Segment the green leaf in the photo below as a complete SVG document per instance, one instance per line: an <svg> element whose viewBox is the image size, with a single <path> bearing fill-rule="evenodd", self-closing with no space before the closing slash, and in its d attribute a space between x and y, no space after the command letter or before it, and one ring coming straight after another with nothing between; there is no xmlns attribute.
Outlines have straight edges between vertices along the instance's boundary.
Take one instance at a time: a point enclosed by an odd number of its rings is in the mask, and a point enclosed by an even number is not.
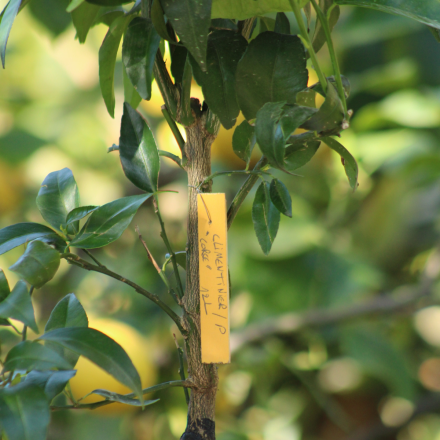
<svg viewBox="0 0 440 440"><path fill-rule="evenodd" d="M164 157L166 157L174 161L177 165L183 169L181 159L177 156L167 151L163 150L158 150L159 156Z"/></svg>
<svg viewBox="0 0 440 440"><path fill-rule="evenodd" d="M38 386L23 382L15 386L6 388L0 390L0 424L2 431L6 433L8 440L45 440L50 417L49 402L43 390Z"/></svg>
<svg viewBox="0 0 440 440"><path fill-rule="evenodd" d="M191 105L191 92L192 74L192 70L188 55L186 57L181 82L181 104L180 123L185 126L189 126L193 124L194 120L193 111Z"/></svg>
<svg viewBox="0 0 440 440"><path fill-rule="evenodd" d="M18 246L36 239L44 239L45 242L53 244L58 247L65 247L66 244L62 238L51 229L43 225L35 223L19 223L7 227L0 230L0 255Z"/></svg>
<svg viewBox="0 0 440 440"><path fill-rule="evenodd" d="M71 22L71 16L66 10L70 0L38 0L29 2L28 10L33 17L39 24L44 26L54 37L58 36L68 28Z"/></svg>
<svg viewBox="0 0 440 440"><path fill-rule="evenodd" d="M236 119L240 111L237 101L235 86L235 75L239 61L246 49L247 45L247 41L241 34L226 30L215 30L210 35L208 40L207 59L207 70L205 74L202 73L202 88L205 99L211 111L218 116L222 124L226 129L230 129L235 125Z"/></svg>
<svg viewBox="0 0 440 440"><path fill-rule="evenodd" d="M350 94L351 90L351 85L348 79L348 78L343 75L341 75L341 80L344 91L344 94L346 98L348 98ZM320 94L325 97L326 95L323 90L321 85L322 84L318 82L307 89L305 90L312 90ZM334 87L337 87L336 82L336 80L334 75L331 76L326 78L327 80L328 81L332 83Z"/></svg>
<svg viewBox="0 0 440 440"><path fill-rule="evenodd" d="M159 47L160 37L157 33L150 19L139 17L135 17L130 23L125 34L122 49L122 60L126 70L127 75L134 87L142 98L148 100L151 98L151 85L153 77L153 70L156 53Z"/></svg>
<svg viewBox="0 0 440 440"><path fill-rule="evenodd" d="M171 73L173 76L176 84L182 83L185 66L188 58L188 50L181 44L176 44L174 45L170 45L171 61Z"/></svg>
<svg viewBox="0 0 440 440"><path fill-rule="evenodd" d="M179 265L185 270L186 270L186 264L187 258L186 251L178 251L180 252L175 252L176 260ZM168 255L167 253L167 259L168 257L169 253Z"/></svg>
<svg viewBox="0 0 440 440"><path fill-rule="evenodd" d="M67 229L69 233L77 233L79 229L79 224L75 223L70 226L66 225L66 216L71 210L79 206L79 194L76 182L70 169L64 167L64 169L50 173L44 180L39 191L36 202L42 216L50 225L59 230Z"/></svg>
<svg viewBox="0 0 440 440"><path fill-rule="evenodd" d="M271 200L270 195L269 182L262 182L257 190L253 204L252 211L252 218L258 241L265 255L268 255L270 251L278 230L280 219L280 213Z"/></svg>
<svg viewBox="0 0 440 440"><path fill-rule="evenodd" d="M108 27L110 27L115 20L125 15L125 10L121 7L117 7L114 9L107 10L109 9L104 7L105 8L100 8L98 15L93 25L103 24L107 26Z"/></svg>
<svg viewBox="0 0 440 440"><path fill-rule="evenodd" d="M111 25L107 33L99 50L99 75L101 92L108 112L113 119L114 116L115 103L114 84L114 78L116 59L121 39L124 32L133 17L132 15L125 15L116 19Z"/></svg>
<svg viewBox="0 0 440 440"><path fill-rule="evenodd" d="M144 194L121 198L100 207L92 213L80 232L70 243L71 246L89 249L105 246L119 238L130 223L133 217L142 203L146 201L152 194Z"/></svg>
<svg viewBox="0 0 440 440"><path fill-rule="evenodd" d="M126 72L126 70L125 66L122 66L123 79L124 97L124 102L128 102L132 108L136 109L139 105L142 100L142 98L134 87L129 78Z"/></svg>
<svg viewBox="0 0 440 440"><path fill-rule="evenodd" d="M381 334L371 329L357 328L350 327L342 333L341 341L343 349L347 355L358 361L362 369L385 382L389 387L392 394L405 398L409 400L413 400L415 392L415 384L413 378L408 369L406 360L387 339Z"/></svg>
<svg viewBox="0 0 440 440"><path fill-rule="evenodd" d="M125 4L130 3L134 0L85 0L88 2L96 5L103 6L119 6Z"/></svg>
<svg viewBox="0 0 440 440"><path fill-rule="evenodd" d="M284 101L293 105L296 101L296 94L306 88L308 77L304 47L297 36L285 35L273 32L264 32L251 41L245 53L239 62L236 73L236 90L239 106L247 120L254 119L259 109L267 102L275 102Z"/></svg>
<svg viewBox="0 0 440 440"><path fill-rule="evenodd" d="M141 189L147 192L153 192L157 191L158 185L158 178L160 165L158 149L152 133L142 116L127 103L124 103L124 110L121 122L121 129L119 143L119 152L122 165L125 174L132 183Z"/></svg>
<svg viewBox="0 0 440 440"><path fill-rule="evenodd" d="M327 135L338 134L342 129L342 125L345 119L343 106L336 89L332 83L327 80L327 95L325 101L319 109L317 113L304 123L300 127L308 130L315 131L323 135Z"/></svg>
<svg viewBox="0 0 440 440"><path fill-rule="evenodd" d="M66 224L68 225L74 222L78 221L82 219L100 207L98 206L91 205L87 206L84 206L76 208L70 211L67 216L66 220Z"/></svg>
<svg viewBox="0 0 440 440"><path fill-rule="evenodd" d="M316 91L309 88L306 89L298 93L296 99L296 103L301 106L316 108Z"/></svg>
<svg viewBox="0 0 440 440"><path fill-rule="evenodd" d="M268 160L270 164L278 168L282 168L283 166L285 141L281 126L279 123L283 108L286 103L284 101L275 103L268 102L258 111L255 126L255 130L256 140L261 150Z"/></svg>
<svg viewBox="0 0 440 440"><path fill-rule="evenodd" d="M154 0L151 9L151 19L155 28L157 32L163 39L169 41L173 41L169 34L165 22L163 10L159 0Z"/></svg>
<svg viewBox="0 0 440 440"><path fill-rule="evenodd" d="M356 161L354 158L346 148L333 138L325 137L321 139L332 149L338 153L341 157L343 165L351 187L354 190L356 190L358 183L358 166Z"/></svg>
<svg viewBox="0 0 440 440"><path fill-rule="evenodd" d="M280 119L281 127L286 141L294 132L301 125L316 113L319 111L315 108L309 107L305 107L294 105L285 108L282 115Z"/></svg>
<svg viewBox="0 0 440 440"><path fill-rule="evenodd" d="M329 27L331 32L336 24L339 18L340 14L340 10L339 6L332 7L335 3L334 0L319 0L319 5L322 11L327 18ZM312 45L315 52L316 53L322 48L326 41L325 33L320 20L317 17L314 33L312 40ZM329 16L328 12L331 6L330 14Z"/></svg>
<svg viewBox="0 0 440 440"><path fill-rule="evenodd" d="M24 370L28 371L33 370L49 370L54 368L67 369L71 368L69 363L55 351L36 342L27 341L23 341L12 348L7 355L4 365L3 372L18 370Z"/></svg>
<svg viewBox="0 0 440 440"><path fill-rule="evenodd" d="M292 11L289 0L212 0L212 11L211 18L226 18L242 20L256 16L260 16L274 12L288 12ZM301 9L310 1L308 0L295 0Z"/></svg>
<svg viewBox="0 0 440 440"><path fill-rule="evenodd" d="M73 293L67 295L61 300L60 300L52 311L48 321L45 327L45 332L60 328L77 327L88 327L88 319L84 309ZM53 350L57 352L69 362L71 369L75 366L80 356L61 347L57 344L46 340L46 346L49 346Z"/></svg>
<svg viewBox="0 0 440 440"><path fill-rule="evenodd" d="M259 33L262 33L268 31L274 32L275 24L275 20L271 18L267 17L259 17L260 26Z"/></svg>
<svg viewBox="0 0 440 440"><path fill-rule="evenodd" d="M36 288L40 288L54 277L60 265L60 256L59 252L49 245L41 241L35 240L28 245L25 252L14 265L13 265L8 269L17 273L20 277Z"/></svg>
<svg viewBox="0 0 440 440"><path fill-rule="evenodd" d="M71 327L69 328L61 328L50 331L39 338L41 340L55 342L72 351L87 358L111 375L117 380L134 391L138 397L142 400L142 390L140 378L138 373L132 362L122 347L113 340L98 330L82 327Z"/></svg>
<svg viewBox="0 0 440 440"><path fill-rule="evenodd" d="M66 7L66 11L70 13L71 12L77 8L86 1L84 0L72 0L69 4L67 8Z"/></svg>
<svg viewBox="0 0 440 440"><path fill-rule="evenodd" d="M292 203L290 195L288 190L284 183L277 179L272 179L270 186L270 197L272 202L278 210L281 213L289 217L292 217Z"/></svg>
<svg viewBox="0 0 440 440"><path fill-rule="evenodd" d="M246 162L246 167L248 167L253 149L255 145L256 141L255 132L255 128L252 126L245 120L235 129L232 140L232 146L234 151L237 156Z"/></svg>
<svg viewBox="0 0 440 440"><path fill-rule="evenodd" d="M312 141L305 143L295 143L287 147L285 151L284 164L285 169L292 172L308 163L312 158L314 156L320 145L320 141Z"/></svg>
<svg viewBox="0 0 440 440"><path fill-rule="evenodd" d="M0 317L5 318L12 318L18 320L32 329L36 333L38 333L38 328L36 324L31 298L25 282L20 280L17 283L7 298L0 302Z"/></svg>
<svg viewBox="0 0 440 440"><path fill-rule="evenodd" d="M3 270L1 268L0 270L0 302L2 302L10 293L10 288L7 280Z"/></svg>
<svg viewBox="0 0 440 440"><path fill-rule="evenodd" d="M94 5L84 1L79 6L72 10L71 15L74 27L77 33L77 37L80 43L85 43L90 28L94 25L95 21L98 16L100 10L100 6Z"/></svg>
<svg viewBox="0 0 440 440"><path fill-rule="evenodd" d="M0 24L0 52L2 64L3 68L5 68L5 55L7 43L12 26L19 9L22 0L10 0L4 10L2 18Z"/></svg>
<svg viewBox="0 0 440 440"><path fill-rule="evenodd" d="M203 71L206 71L206 57L208 37L211 18L211 0L161 0L162 7L173 28L185 46L193 56Z"/></svg>
<svg viewBox="0 0 440 440"><path fill-rule="evenodd" d="M161 399L150 400L141 402L140 400L129 397L103 389L96 389L89 394L94 394L99 395L105 398L105 400L126 404L134 406L147 406L156 403Z"/></svg>
<svg viewBox="0 0 440 440"><path fill-rule="evenodd" d="M278 12L276 16L275 26L274 31L278 33L290 35L290 23L286 15L282 12Z"/></svg>
<svg viewBox="0 0 440 440"><path fill-rule="evenodd" d="M26 386L35 385L43 389L49 402L56 396L62 392L66 385L69 380L75 376L76 372L75 370L66 370L62 371L32 371L27 374L25 378L24 383Z"/></svg>
<svg viewBox="0 0 440 440"><path fill-rule="evenodd" d="M430 26L440 29L440 3L436 0L418 0L412 1L390 0L335 0L335 3L342 5L360 6L407 17L413 19Z"/></svg>

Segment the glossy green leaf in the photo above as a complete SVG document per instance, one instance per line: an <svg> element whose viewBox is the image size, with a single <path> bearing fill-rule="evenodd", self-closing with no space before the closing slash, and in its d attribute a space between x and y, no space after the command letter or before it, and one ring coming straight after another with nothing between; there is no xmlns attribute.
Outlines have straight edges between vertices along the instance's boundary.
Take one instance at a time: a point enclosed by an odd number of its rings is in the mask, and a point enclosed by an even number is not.
<svg viewBox="0 0 440 440"><path fill-rule="evenodd" d="M286 15L282 12L278 12L276 16L275 26L274 31L278 33L290 35L290 23Z"/></svg>
<svg viewBox="0 0 440 440"><path fill-rule="evenodd" d="M122 49L122 60L128 77L136 90L143 99L149 100L151 97L151 85L153 77L153 70L156 53L159 47L160 37L157 33L150 19L139 17L135 17L130 23L125 34Z"/></svg>
<svg viewBox="0 0 440 440"><path fill-rule="evenodd" d="M13 265L8 269L16 273L23 279L36 288L40 288L54 277L60 265L60 256L59 252L49 245L39 240L35 240L28 245L25 252L14 265Z"/></svg>
<svg viewBox="0 0 440 440"><path fill-rule="evenodd" d="M99 75L101 92L107 109L111 117L114 117L115 102L114 85L114 79L116 59L121 39L124 32L130 22L134 17L130 15L125 15L116 19L111 25L104 39L99 51Z"/></svg>
<svg viewBox="0 0 440 440"><path fill-rule="evenodd" d="M276 12L287 12L291 11L291 6L289 0L212 0L212 18L226 18L242 20L256 16L262 16L269 13ZM299 5L300 8L304 7L310 0L295 0Z"/></svg>
<svg viewBox="0 0 440 440"><path fill-rule="evenodd" d="M155 28L157 33L159 34L161 38L168 41L172 41L167 28L162 7L159 0L154 0L151 9L151 19Z"/></svg>
<svg viewBox="0 0 440 440"><path fill-rule="evenodd" d="M36 239L44 239L46 243L51 243L58 247L62 247L66 245L62 238L51 229L43 225L36 223L17 223L0 230L0 255L18 246Z"/></svg>
<svg viewBox="0 0 440 440"><path fill-rule="evenodd" d="M285 151L284 164L284 168L292 172L303 166L310 161L315 154L318 149L320 145L320 141L312 141L310 142L300 143L296 143L292 145L287 146Z"/></svg>
<svg viewBox="0 0 440 440"><path fill-rule="evenodd" d="M90 206L85 206L79 207L74 209L69 212L66 218L66 223L69 224L78 221L82 219L94 211L99 208L99 206L89 205Z"/></svg>
<svg viewBox="0 0 440 440"><path fill-rule="evenodd" d="M45 327L45 332L60 328L75 327L88 327L88 319L84 309L73 293L70 293L60 300L52 311L48 321ZM63 348L57 344L46 340L46 345L58 353L67 360L72 368L76 365L79 355Z"/></svg>
<svg viewBox="0 0 440 440"><path fill-rule="evenodd" d="M76 233L79 229L79 223L74 223L67 228L66 219L67 214L73 209L79 206L79 194L76 182L70 169L64 167L64 169L50 173L44 180L39 191L36 202L42 216L50 225L59 230L68 228L67 229L69 233Z"/></svg>
<svg viewBox="0 0 440 440"><path fill-rule="evenodd" d="M122 66L123 79L124 97L124 102L128 102L132 108L137 109L137 108L142 100L142 98L136 90L130 80L126 72L126 70L125 66Z"/></svg>
<svg viewBox="0 0 440 440"><path fill-rule="evenodd" d="M436 0L416 0L412 1L390 0L335 0L336 4L343 5L360 6L407 17L413 19L430 26L440 29L440 3Z"/></svg>
<svg viewBox="0 0 440 440"><path fill-rule="evenodd" d="M121 129L119 143L119 152L122 165L125 174L132 183L141 189L147 192L153 192L157 191L158 185L158 178L160 165L158 149L152 133L142 116L127 103L124 103L124 110L121 122Z"/></svg>
<svg viewBox="0 0 440 440"><path fill-rule="evenodd" d="M2 431L6 433L8 440L45 440L50 417L49 402L44 391L39 386L23 382L12 387L4 388L0 390L0 424Z"/></svg>
<svg viewBox="0 0 440 440"><path fill-rule="evenodd" d="M170 21L175 31L185 46L193 56L204 72L206 69L206 56L209 30L211 19L211 0L161 0L161 4L166 15Z"/></svg>
<svg viewBox="0 0 440 440"><path fill-rule="evenodd" d="M5 56L7 43L12 26L19 9L22 0L10 0L4 10L2 18L0 24L0 54L3 68L5 68Z"/></svg>
<svg viewBox="0 0 440 440"><path fill-rule="evenodd" d="M142 402L139 400L106 390L102 389L96 389L89 394L93 394L101 396L105 398L105 400L126 404L134 406L147 406L156 403L161 399L150 400Z"/></svg>
<svg viewBox="0 0 440 440"><path fill-rule="evenodd" d="M327 18L330 31L332 31L338 20L340 15L340 10L339 6L334 6L334 0L319 0L319 5L322 11ZM326 37L320 20L317 18L314 32L312 40L312 45L315 52L316 53L322 48L326 41ZM330 14L327 13L330 9Z"/></svg>
<svg viewBox="0 0 440 440"><path fill-rule="evenodd" d="M180 123L185 126L189 126L194 123L194 119L193 112L191 104L191 92L192 74L192 70L188 55L185 61L184 68L181 81L181 102Z"/></svg>
<svg viewBox="0 0 440 440"><path fill-rule="evenodd" d="M342 131L342 125L344 121L344 109L335 86L329 81L327 81L327 95L324 102L316 114L306 121L301 127L311 131L315 131L322 135L328 135L337 134Z"/></svg>
<svg viewBox="0 0 440 440"><path fill-rule="evenodd" d="M256 140L261 150L268 160L270 164L278 168L283 168L285 140L279 121L286 101L274 103L270 102L267 103L258 111L255 126L255 130Z"/></svg>
<svg viewBox="0 0 440 440"><path fill-rule="evenodd" d="M285 108L282 115L280 119L281 128L283 132L286 141L294 132L301 125L319 111L311 107L307 107L292 105Z"/></svg>
<svg viewBox="0 0 440 440"><path fill-rule="evenodd" d="M38 328L36 324L33 307L30 295L25 283L26 282L19 280L7 298L0 302L0 317L5 318L12 318L18 320L32 329L36 333L38 333Z"/></svg>
<svg viewBox="0 0 440 440"><path fill-rule="evenodd" d="M270 186L270 197L272 202L278 210L281 213L289 217L292 217L292 204L291 197L287 188L284 183L277 179L272 179Z"/></svg>
<svg viewBox="0 0 440 440"><path fill-rule="evenodd" d="M121 198L100 207L92 213L80 232L70 243L71 246L90 249L104 246L118 239L130 223L133 217L142 203L146 201L152 194L145 194L143 195L138 195Z"/></svg>
<svg viewBox="0 0 440 440"><path fill-rule="evenodd" d="M134 0L85 0L88 2L96 5L103 6L119 6L125 4L130 3Z"/></svg>
<svg viewBox="0 0 440 440"><path fill-rule="evenodd" d="M117 380L134 391L138 397L142 400L142 389L139 375L131 360L121 346L112 339L101 332L94 329L82 327L57 328L45 334L38 339L54 342L59 344L66 348L86 357L115 378Z"/></svg>
<svg viewBox="0 0 440 440"><path fill-rule="evenodd" d="M0 302L4 300L10 293L10 289L9 284L3 270L1 268L0 270Z"/></svg>
<svg viewBox="0 0 440 440"><path fill-rule="evenodd" d="M208 40L207 61L207 70L205 74L202 74L202 88L205 99L211 111L218 116L222 124L226 129L230 129L235 125L236 119L240 111L237 101L235 86L235 75L239 61L246 49L247 45L247 41L241 34L226 30L216 30L211 33Z"/></svg>
<svg viewBox="0 0 440 440"><path fill-rule="evenodd" d="M269 183L267 182L262 182L260 186L258 187L253 204L252 211L252 218L258 241L265 255L268 255L270 251L278 230L280 219L280 212L271 201Z"/></svg>
<svg viewBox="0 0 440 440"><path fill-rule="evenodd" d="M94 5L85 1L77 7L71 11L71 15L74 26L77 33L77 37L80 43L85 43L90 28L94 25L95 21L98 16L100 10L100 6Z"/></svg>
<svg viewBox="0 0 440 440"><path fill-rule="evenodd" d="M236 73L236 92L239 106L247 120L254 119L259 109L267 102L275 102L284 101L293 105L296 101L296 94L306 88L308 77L304 47L297 36L285 35L273 32L266 32L261 34L250 43L245 53L239 62Z"/></svg>
<svg viewBox="0 0 440 440"><path fill-rule="evenodd" d="M188 52L186 48L181 44L176 44L174 45L170 45L171 63L171 73L174 78L175 83L179 84L182 82L185 66L188 56Z"/></svg>
<svg viewBox="0 0 440 440"><path fill-rule="evenodd" d="M245 120L235 129L232 140L232 146L234 151L237 156L246 162L246 167L248 167L252 152L256 142L255 132L255 128L252 126Z"/></svg>
<svg viewBox="0 0 440 440"><path fill-rule="evenodd" d="M70 0L39 0L35 1L30 1L27 9L35 20L52 34L52 36L57 37L68 28L71 23L71 16L66 10Z"/></svg>
<svg viewBox="0 0 440 440"><path fill-rule="evenodd" d="M69 363L55 351L47 347L36 342L27 341L23 341L12 348L7 355L4 365L3 372L18 370L24 370L28 371L33 370L49 370L54 368L67 369L71 368Z"/></svg>
<svg viewBox="0 0 440 440"><path fill-rule="evenodd" d="M65 370L63 371L32 371L27 374L25 378L24 383L26 386L35 385L43 389L49 402L56 396L62 392L69 380L75 376L76 372L75 370Z"/></svg>
<svg viewBox="0 0 440 440"><path fill-rule="evenodd" d="M298 93L296 99L296 103L301 106L311 107L316 108L316 91L309 88L306 89Z"/></svg>
<svg viewBox="0 0 440 440"><path fill-rule="evenodd" d="M356 190L358 183L358 166L356 161L354 158L346 148L333 138L325 137L321 139L332 149L338 153L341 157L342 162L351 187L354 190Z"/></svg>

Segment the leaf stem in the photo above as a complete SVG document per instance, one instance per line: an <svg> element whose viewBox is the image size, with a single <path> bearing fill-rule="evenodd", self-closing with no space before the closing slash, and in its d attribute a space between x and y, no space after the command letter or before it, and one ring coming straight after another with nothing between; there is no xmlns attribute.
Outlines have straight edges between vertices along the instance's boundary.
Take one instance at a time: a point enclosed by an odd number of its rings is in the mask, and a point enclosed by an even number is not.
<svg viewBox="0 0 440 440"><path fill-rule="evenodd" d="M105 266L98 261L91 253L91 252L86 249L81 249L99 266L105 268Z"/></svg>
<svg viewBox="0 0 440 440"><path fill-rule="evenodd" d="M166 233L165 226L160 213L158 198L156 194L153 199L153 203L155 210L157 216L161 227L161 236L166 246L171 257L172 264L176 279L177 285L177 292L180 299L184 297L184 292L182 283L178 269L176 256L169 241Z"/></svg>
<svg viewBox="0 0 440 440"><path fill-rule="evenodd" d="M184 360L183 362L183 350L179 345L176 337L174 333L173 332L173 337L175 342L178 354L179 362L179 373L182 381L185 381ZM184 392L187 405L189 405L190 400L188 391L186 387L184 387Z"/></svg>
<svg viewBox="0 0 440 440"><path fill-rule="evenodd" d="M258 179L258 177L262 177L262 174L266 174L270 175L270 174L260 170L235 170L231 171L222 171L216 172L204 179L195 189L200 190L201 186L202 186L212 180L216 177L223 175L239 174L252 175L256 175Z"/></svg>
<svg viewBox="0 0 440 440"><path fill-rule="evenodd" d="M314 67L316 71L324 93L328 92L327 91L327 82L325 76L322 71L317 60L315 51L314 50L308 33L303 20L299 6L296 2L298 0L289 0L292 9L296 18L300 31L302 40L304 45L308 51Z"/></svg>
<svg viewBox="0 0 440 440"><path fill-rule="evenodd" d="M170 381L147 388L142 390L143 395L170 388L175 387L184 387L188 388L193 386L192 382L185 380L180 380L176 381ZM114 403L118 403L115 401L106 400L102 401L88 404L70 405L62 406L52 406L49 408L53 411L63 410L70 409L89 409L91 410ZM131 398L137 397L135 393L131 393L124 395L124 397Z"/></svg>
<svg viewBox="0 0 440 440"><path fill-rule="evenodd" d="M333 43L331 36L331 33L327 17L325 15L320 7L315 0L310 0L314 8L323 28L326 38L329 52L332 64L336 82L341 101L342 101L346 119L349 119L347 111L347 106L345 94L341 78L340 70Z"/></svg>
<svg viewBox="0 0 440 440"><path fill-rule="evenodd" d="M182 334L185 335L189 332L183 327L180 317L156 295L144 289L135 283L110 270L105 267L96 266L82 259L77 255L70 253L63 253L59 257L66 259L69 263L90 271L98 272L113 278L126 284L133 288L137 292L154 302L166 313L167 313L176 324Z"/></svg>
<svg viewBox="0 0 440 440"><path fill-rule="evenodd" d="M176 140L181 151L182 159L182 167L186 165L187 159L185 152L185 141L181 133L174 120L171 116L165 104L161 108L162 113L170 128Z"/></svg>
<svg viewBox="0 0 440 440"><path fill-rule="evenodd" d="M160 91L163 98L166 106L174 119L176 117L177 113L178 102L180 98L179 93L176 87L172 81L165 64L161 55L160 50L158 50L156 54L155 62L153 71Z"/></svg>
<svg viewBox="0 0 440 440"><path fill-rule="evenodd" d="M229 229L239 210L246 197L249 193L254 185L258 181L259 175L257 174L251 174L246 180L236 194L228 210L227 217L227 225L228 229ZM268 164L268 160L263 155L252 171L257 171L261 170Z"/></svg>

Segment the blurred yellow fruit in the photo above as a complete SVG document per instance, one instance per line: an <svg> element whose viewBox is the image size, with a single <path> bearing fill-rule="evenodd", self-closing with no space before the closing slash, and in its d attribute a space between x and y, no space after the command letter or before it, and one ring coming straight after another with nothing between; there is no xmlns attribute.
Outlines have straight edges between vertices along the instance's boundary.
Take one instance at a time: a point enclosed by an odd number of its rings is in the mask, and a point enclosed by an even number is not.
<svg viewBox="0 0 440 440"><path fill-rule="evenodd" d="M89 327L99 330L113 339L122 346L129 356L138 371L141 378L143 388L156 384L157 373L156 368L152 360L151 351L148 341L142 335L129 325L112 319L94 319L89 317ZM131 393L132 391L117 381L103 370L82 356L81 356L75 368L78 370L75 377L70 381L72 392L76 399L80 398L96 389L104 389L121 394ZM95 410L101 413L113 414L131 411L137 407L115 403ZM92 395L83 400L82 403L90 403L102 400L102 396Z"/></svg>

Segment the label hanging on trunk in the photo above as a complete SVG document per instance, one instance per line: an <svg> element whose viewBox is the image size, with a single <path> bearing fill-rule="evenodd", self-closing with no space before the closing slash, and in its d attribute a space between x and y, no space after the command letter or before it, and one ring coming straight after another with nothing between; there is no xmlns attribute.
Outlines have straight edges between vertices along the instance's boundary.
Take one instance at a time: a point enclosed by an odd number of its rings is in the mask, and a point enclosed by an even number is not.
<svg viewBox="0 0 440 440"><path fill-rule="evenodd" d="M197 198L198 218L198 240L199 262L200 297L201 337L202 363L230 363L229 294L229 286L227 252L227 215L225 194L221 193L213 194L198 194Z"/></svg>

